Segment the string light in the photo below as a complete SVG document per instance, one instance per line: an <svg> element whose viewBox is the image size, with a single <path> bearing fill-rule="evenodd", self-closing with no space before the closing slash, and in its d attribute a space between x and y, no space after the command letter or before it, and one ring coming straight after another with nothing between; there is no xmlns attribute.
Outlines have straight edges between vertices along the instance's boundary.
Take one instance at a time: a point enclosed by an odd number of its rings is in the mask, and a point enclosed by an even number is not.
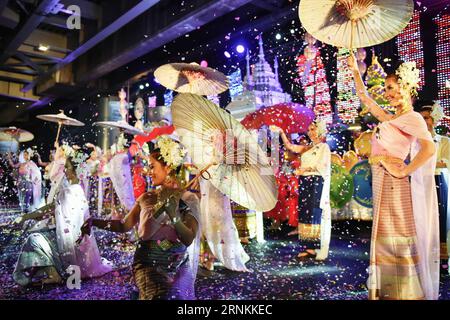
<svg viewBox="0 0 450 320"><path fill-rule="evenodd" d="M418 69L420 70L420 75L421 81L420 80L419 90L425 83L424 56L423 49L423 44L421 40L420 23L420 15L418 11L415 11L411 20L407 27L399 34L396 40L398 48L399 56L403 61L415 61Z"/></svg>
<svg viewBox="0 0 450 320"><path fill-rule="evenodd" d="M450 14L444 14L441 16L434 17L434 21L437 25L437 46L436 50L437 62L438 97L446 115L450 115L450 88L447 87L447 83L450 79L450 54L449 56L450 48ZM442 121L447 127L450 127L450 122L447 118Z"/></svg>

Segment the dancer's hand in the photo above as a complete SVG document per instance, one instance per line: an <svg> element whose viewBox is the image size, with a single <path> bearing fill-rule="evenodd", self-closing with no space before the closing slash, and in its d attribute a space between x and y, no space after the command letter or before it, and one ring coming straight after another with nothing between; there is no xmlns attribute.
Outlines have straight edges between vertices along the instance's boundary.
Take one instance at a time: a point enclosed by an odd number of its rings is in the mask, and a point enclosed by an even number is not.
<svg viewBox="0 0 450 320"><path fill-rule="evenodd" d="M303 175L307 170L307 168L300 168L302 167L299 168L295 170L295 174L299 176Z"/></svg>
<svg viewBox="0 0 450 320"><path fill-rule="evenodd" d="M356 59L353 53L351 52L347 60L348 64L348 67L352 70L357 70L357 68L358 68L356 63Z"/></svg>
<svg viewBox="0 0 450 320"><path fill-rule="evenodd" d="M280 133L280 135L283 131L280 127L273 125L272 124L269 128L272 132L276 133Z"/></svg>
<svg viewBox="0 0 450 320"><path fill-rule="evenodd" d="M381 161L381 163L386 170L387 170L389 174L396 178L400 179L404 178L408 175L405 164L394 164L383 161Z"/></svg>

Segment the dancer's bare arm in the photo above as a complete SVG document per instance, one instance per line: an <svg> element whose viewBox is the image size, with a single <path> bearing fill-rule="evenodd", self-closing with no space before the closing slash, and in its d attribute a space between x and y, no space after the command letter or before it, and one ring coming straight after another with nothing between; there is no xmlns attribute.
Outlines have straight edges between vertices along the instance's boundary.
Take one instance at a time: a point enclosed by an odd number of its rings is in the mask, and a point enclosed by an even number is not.
<svg viewBox="0 0 450 320"><path fill-rule="evenodd" d="M55 214L54 213L55 207L54 202L43 207L28 214L25 214L15 220L15 223L22 223L28 220L42 220L51 216Z"/></svg>
<svg viewBox="0 0 450 320"><path fill-rule="evenodd" d="M306 147L307 146L300 145L296 145L291 143L284 132L281 128L275 126L271 126L271 131L279 133L281 137L283 142L286 149L294 153L301 153Z"/></svg>
<svg viewBox="0 0 450 320"><path fill-rule="evenodd" d="M356 88L356 92L362 103L368 108L370 113L371 113L381 122L390 120L394 116L389 113L383 110L369 95L366 89L366 87L362 79L359 69L357 65L355 55L351 54L348 59L348 65L353 74L354 79Z"/></svg>
<svg viewBox="0 0 450 320"><path fill-rule="evenodd" d="M129 231L137 224L139 219L140 207L139 202L136 203L129 213L126 216L123 220L107 220L95 219L91 218L86 221L81 228L82 235L86 234L90 234L90 229L92 225L98 228L114 232L125 233Z"/></svg>
<svg viewBox="0 0 450 320"><path fill-rule="evenodd" d="M422 139L418 139L421 146L420 150L414 158L408 165L404 165L400 166L386 162L382 162L382 164L391 175L397 178L403 178L409 175L425 164L434 154L436 148L434 142L432 141Z"/></svg>

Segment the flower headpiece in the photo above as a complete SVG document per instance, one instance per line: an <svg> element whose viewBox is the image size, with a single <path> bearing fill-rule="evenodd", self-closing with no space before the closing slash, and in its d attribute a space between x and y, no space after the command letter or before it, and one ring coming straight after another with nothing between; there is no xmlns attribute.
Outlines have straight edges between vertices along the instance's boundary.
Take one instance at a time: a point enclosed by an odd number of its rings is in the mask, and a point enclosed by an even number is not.
<svg viewBox="0 0 450 320"><path fill-rule="evenodd" d="M420 78L420 71L417 67L415 62L403 62L396 71L396 75L399 77L398 83L400 84L401 88L412 95L416 96L418 95L417 90L419 88Z"/></svg>
<svg viewBox="0 0 450 320"><path fill-rule="evenodd" d="M184 148L182 148L180 144L167 135L163 135L158 138L155 145L160 151L161 156L166 164L172 168L172 169L176 169L184 163L184 158L187 152Z"/></svg>
<svg viewBox="0 0 450 320"><path fill-rule="evenodd" d="M440 104L440 101L434 101L434 106L433 104L430 116L433 118L433 122L436 124L438 124L445 116L444 110Z"/></svg>
<svg viewBox="0 0 450 320"><path fill-rule="evenodd" d="M317 133L319 137L324 137L327 133L327 125L325 120L321 119L318 119L314 121L315 126L316 124L317 129Z"/></svg>
<svg viewBox="0 0 450 320"><path fill-rule="evenodd" d="M64 155L66 158L73 157L75 154L75 150L70 146L66 144L63 144L61 147L62 151L63 149Z"/></svg>
<svg viewBox="0 0 450 320"><path fill-rule="evenodd" d="M65 157L67 158L71 158L71 160L74 164L79 165L85 161L87 160L88 156L79 150L77 150L70 146L66 144L65 144L61 146L61 147L64 152Z"/></svg>

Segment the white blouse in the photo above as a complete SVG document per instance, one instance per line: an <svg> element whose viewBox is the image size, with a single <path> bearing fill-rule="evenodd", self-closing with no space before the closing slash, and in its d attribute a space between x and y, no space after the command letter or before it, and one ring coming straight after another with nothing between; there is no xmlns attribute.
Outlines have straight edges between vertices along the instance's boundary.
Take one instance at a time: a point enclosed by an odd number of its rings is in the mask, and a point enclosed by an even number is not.
<svg viewBox="0 0 450 320"><path fill-rule="evenodd" d="M316 170L310 171L304 173L305 176L312 175L316 175L323 176L327 169L327 165L330 161L331 156L331 152L328 145L325 143L321 143L314 146L314 147L302 154L301 159L301 168L312 168Z"/></svg>

